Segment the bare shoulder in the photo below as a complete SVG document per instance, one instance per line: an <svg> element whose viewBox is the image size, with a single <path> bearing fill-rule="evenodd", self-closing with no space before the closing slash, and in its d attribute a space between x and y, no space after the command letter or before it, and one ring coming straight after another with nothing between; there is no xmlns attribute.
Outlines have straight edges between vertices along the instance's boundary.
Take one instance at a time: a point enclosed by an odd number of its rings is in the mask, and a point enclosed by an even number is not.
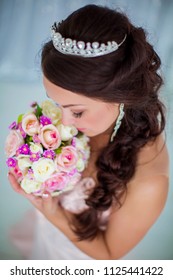
<svg viewBox="0 0 173 280"><path fill-rule="evenodd" d="M139 161L134 178L129 182L127 190L127 203L132 203L137 210L137 207L139 212L145 210L145 214L150 213L150 217L149 220L151 223L158 217L164 206L167 198L169 186L169 158L167 148L161 135L154 144L144 149L143 150L140 155ZM134 205L132 201L135 201Z"/></svg>
<svg viewBox="0 0 173 280"><path fill-rule="evenodd" d="M154 146L143 151L141 155L145 162L145 164L139 164L137 170L133 179L128 183L126 195L123 198L121 207L113 209L110 217L106 234L110 244L114 244L116 249L112 253L115 258L120 258L135 246L146 234L159 217L166 203L169 185L169 174L168 170L169 162L166 147L163 148L157 157L153 157L153 160L149 160L151 155L155 154L156 147Z"/></svg>
<svg viewBox="0 0 173 280"><path fill-rule="evenodd" d="M135 173L133 177L127 185L127 193L126 197L125 204L132 199L137 199L142 206L146 198L148 208L151 200L151 207L154 207L154 204L160 204L160 208L166 199L168 191L169 183L169 157L167 147L165 143L162 135L156 139L156 141L151 144L145 146L139 153ZM136 206L139 203L135 203Z"/></svg>
<svg viewBox="0 0 173 280"><path fill-rule="evenodd" d="M140 219L144 218L143 222L146 221L146 226L150 226L157 218L160 214L165 205L167 198L169 186L169 177L164 174L153 174L153 176L143 177L134 181L128 185L128 187L126 195L122 205L122 211L129 209L131 214L135 217Z"/></svg>
<svg viewBox="0 0 173 280"><path fill-rule="evenodd" d="M145 236L148 231L156 221L160 215L165 205L167 197L168 191L168 176L160 174L155 176L146 178L143 180L134 182L131 186L130 184L126 196L121 207L118 209L114 209L111 214L106 232L108 243L116 249L112 250L112 255L114 259L119 259L130 251Z"/></svg>
<svg viewBox="0 0 173 280"><path fill-rule="evenodd" d="M127 200L137 200L136 206L140 208L137 208L143 210L147 207L147 211L153 210L152 211L153 218L157 218L157 215L159 215L163 208L165 204L167 198L169 186L169 177L166 175L157 173L152 176L145 177L141 177L141 179L139 179L130 184L129 185L127 193Z"/></svg>
<svg viewBox="0 0 173 280"><path fill-rule="evenodd" d="M161 134L154 143L147 145L142 149L139 154L135 173L133 177L130 181L128 185L128 189L130 194L137 195L143 192L147 194L148 192L153 194L153 196L155 192L156 197L161 193L165 193L168 191L169 179L169 157L167 147Z"/></svg>

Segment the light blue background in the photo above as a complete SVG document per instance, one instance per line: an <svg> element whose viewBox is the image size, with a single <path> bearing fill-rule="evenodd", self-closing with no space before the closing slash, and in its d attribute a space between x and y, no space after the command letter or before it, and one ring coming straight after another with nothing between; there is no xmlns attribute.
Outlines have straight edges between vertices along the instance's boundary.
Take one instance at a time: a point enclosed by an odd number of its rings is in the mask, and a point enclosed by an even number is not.
<svg viewBox="0 0 173 280"><path fill-rule="evenodd" d="M148 37L150 41L155 47L162 60L162 73L165 79L165 85L162 91L163 99L167 106L167 140L170 157L171 167L171 172L170 189L167 203L161 215L155 224L145 237L124 259L173 259L173 160L172 162L173 148L172 118L173 96L173 36L172 32L173 20L173 1L169 0L130 0L118 1L114 0L110 1L68 0L0 0L0 125L1 129L0 138L0 223L0 259L20 259L21 255L10 242L8 235L10 227L20 220L28 209L33 208L25 199L12 191L7 179L7 170L5 162L4 147L5 139L8 133L8 125L21 113L25 112L28 108L29 104L34 100L40 101L46 98L41 79L39 53L41 46L49 37L49 32L51 24L56 20L60 21L74 10L85 5L90 3L106 5L112 8L117 7L126 12L134 23L139 26L143 26L148 32Z"/></svg>

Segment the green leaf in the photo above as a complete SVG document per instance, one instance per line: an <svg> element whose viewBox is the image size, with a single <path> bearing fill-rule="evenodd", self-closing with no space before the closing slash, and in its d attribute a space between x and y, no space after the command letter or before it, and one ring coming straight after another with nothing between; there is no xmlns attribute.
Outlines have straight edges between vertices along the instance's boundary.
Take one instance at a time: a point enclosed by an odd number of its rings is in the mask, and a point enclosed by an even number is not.
<svg viewBox="0 0 173 280"><path fill-rule="evenodd" d="M36 117L39 118L42 114L42 109L37 103L36 112Z"/></svg>
<svg viewBox="0 0 173 280"><path fill-rule="evenodd" d="M32 136L27 135L25 139L25 143L29 145L31 144L29 143L33 141L33 140Z"/></svg>
<svg viewBox="0 0 173 280"><path fill-rule="evenodd" d="M61 146L67 146L68 141L62 141L61 144Z"/></svg>
<svg viewBox="0 0 173 280"><path fill-rule="evenodd" d="M60 154L62 150L62 148L60 147L56 149L53 151L57 154Z"/></svg>
<svg viewBox="0 0 173 280"><path fill-rule="evenodd" d="M79 137L83 135L84 134L80 131L78 131L77 137Z"/></svg>
<svg viewBox="0 0 173 280"><path fill-rule="evenodd" d="M24 114L20 114L18 117L17 122L18 124L23 121L22 120Z"/></svg>

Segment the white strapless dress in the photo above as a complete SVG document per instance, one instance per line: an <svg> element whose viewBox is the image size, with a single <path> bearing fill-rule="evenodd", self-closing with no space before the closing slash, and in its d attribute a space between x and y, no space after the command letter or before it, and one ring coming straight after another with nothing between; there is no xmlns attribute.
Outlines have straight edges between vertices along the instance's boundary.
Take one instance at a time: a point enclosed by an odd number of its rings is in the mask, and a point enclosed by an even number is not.
<svg viewBox="0 0 173 280"><path fill-rule="evenodd" d="M11 230L11 238L13 243L18 249L22 255L25 259L42 260L92 260L92 258L87 255L76 247L61 231L50 223L39 211L35 209L26 215L28 216ZM93 188L95 184L92 178L83 178L75 187L75 188L61 195L61 206L73 213L79 213L88 208L85 202L85 200L88 196L86 192ZM105 230L106 226L110 213L110 209L99 215L100 227L101 230Z"/></svg>

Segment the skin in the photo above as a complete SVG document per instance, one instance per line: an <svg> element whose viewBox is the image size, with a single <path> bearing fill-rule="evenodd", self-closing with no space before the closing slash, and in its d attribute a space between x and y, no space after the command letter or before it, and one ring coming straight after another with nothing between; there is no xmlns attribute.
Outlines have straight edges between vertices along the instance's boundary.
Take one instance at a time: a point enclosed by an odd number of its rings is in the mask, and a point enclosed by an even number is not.
<svg viewBox="0 0 173 280"><path fill-rule="evenodd" d="M167 198L169 181L168 179L169 169L169 162L167 150L162 136L160 136L153 142L148 144L140 150L137 162L137 168L134 176L127 185L127 194L122 199L123 204L121 208L112 207L111 213L107 228L104 232L100 231L94 240L90 241L86 240L82 241L78 241L76 236L70 228L69 224L73 215L58 205L58 197L53 198L47 193L41 198L26 194L19 185L12 174L9 174L9 180L14 190L28 199L53 225L61 230L78 248L91 257L95 259L118 259L122 257L126 254L140 241L155 222L163 209ZM89 165L82 175L84 177L92 174L95 180L94 170L96 174L95 161L100 149L109 142L111 133L115 122L119 112L119 104L110 104L88 98L71 92L61 88L51 83L44 77L43 81L48 96L61 106L63 113L63 125L73 125L79 128L85 128L84 133L91 138L91 149L92 151ZM82 117L76 117L76 113L80 113L83 112Z"/></svg>

